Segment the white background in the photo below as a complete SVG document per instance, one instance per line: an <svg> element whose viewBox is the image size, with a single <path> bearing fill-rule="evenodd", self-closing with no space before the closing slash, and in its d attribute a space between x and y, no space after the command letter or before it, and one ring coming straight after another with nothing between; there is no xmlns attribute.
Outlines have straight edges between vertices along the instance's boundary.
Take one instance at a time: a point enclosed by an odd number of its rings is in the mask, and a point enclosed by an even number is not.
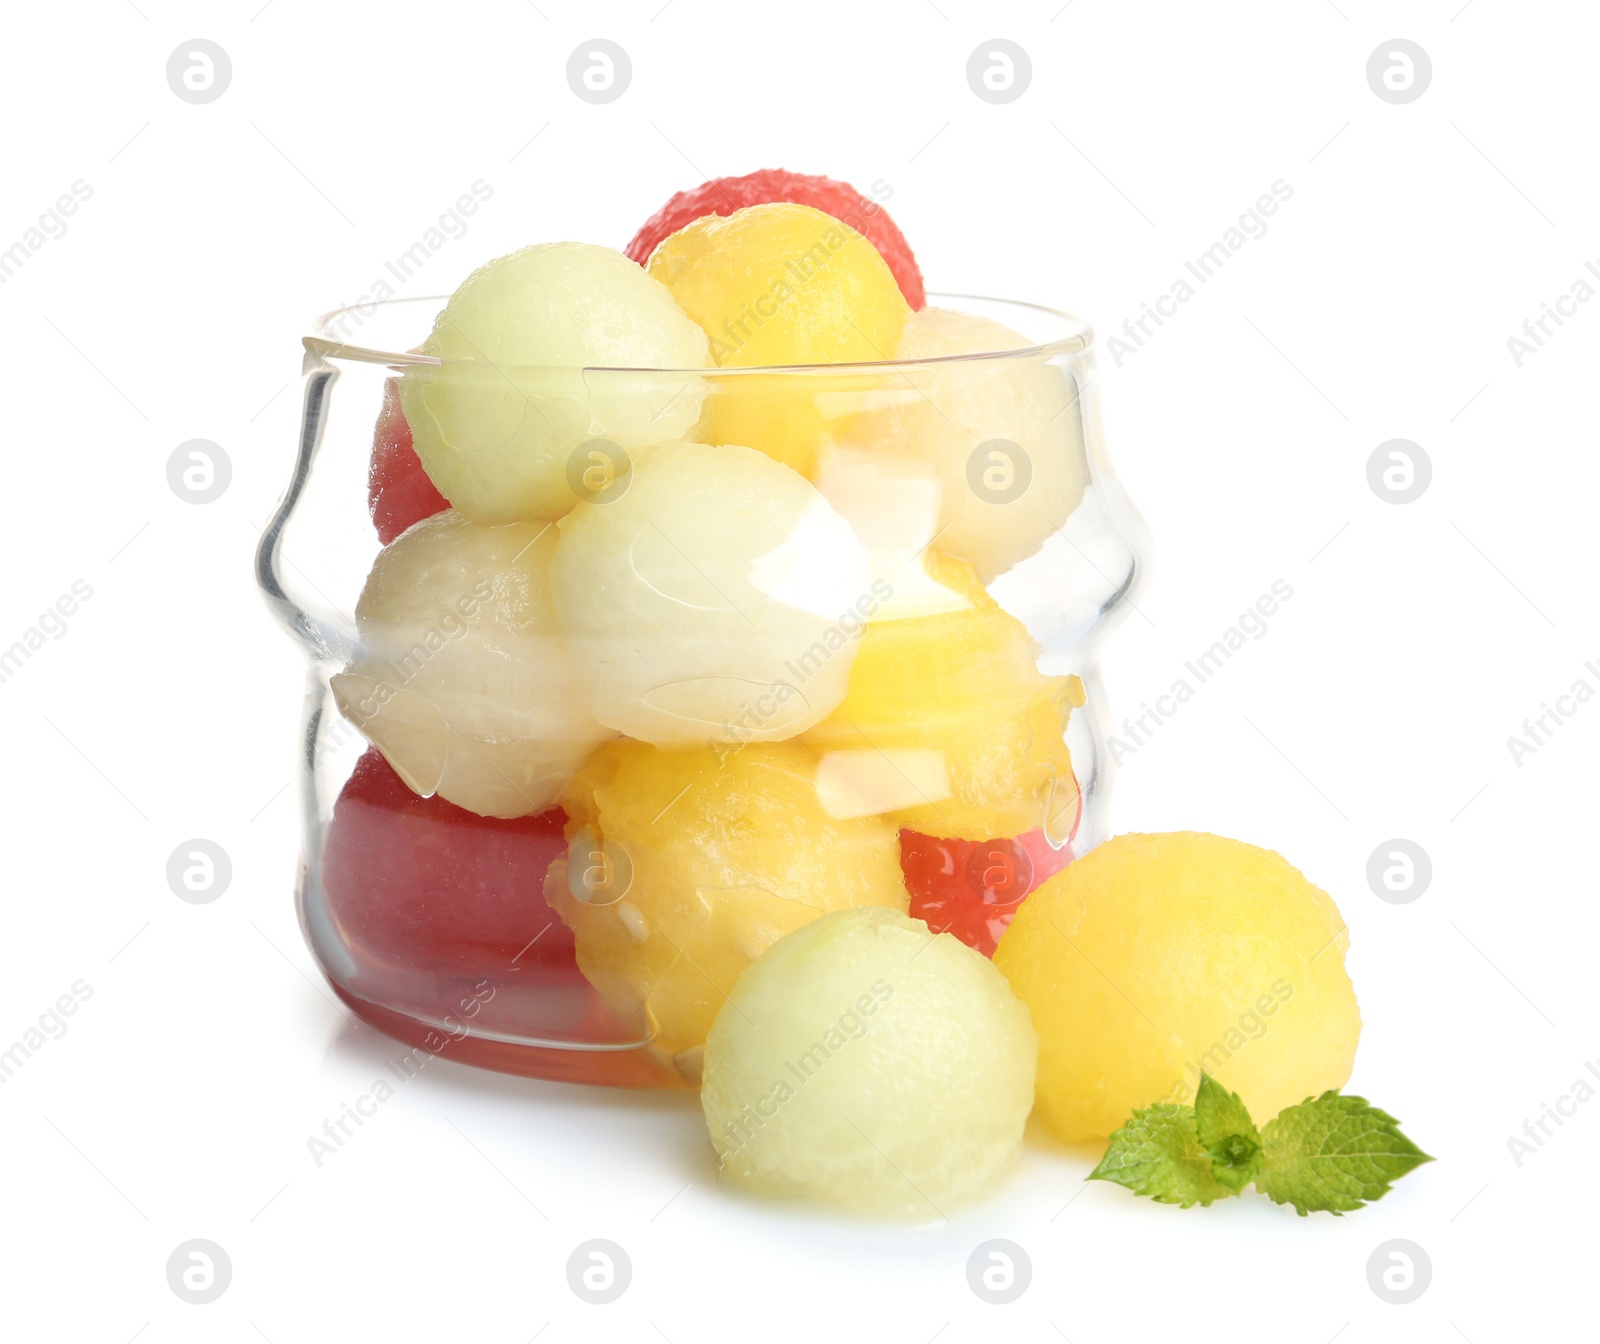
<svg viewBox="0 0 1600 1344"><path fill-rule="evenodd" d="M1230 5L890 0L870 4L604 3L88 0L7 7L0 84L7 135L0 249L80 178L93 197L0 288L6 489L0 646L81 578L94 596L1 690L9 848L0 975L0 1045L18 1037L80 978L93 997L1 1087L5 1336L57 1341L852 1339L1497 1341L1591 1331L1598 1097L1517 1167L1506 1141L1597 1057L1594 700L1518 766L1506 739L1600 658L1594 575L1596 302L1517 367L1505 341L1600 256L1594 165L1596 15L1585 5L1287 0ZM298 843L291 777L303 665L251 588L251 550L288 476L297 419L300 335L313 314L355 298L478 177L494 197L404 292L446 292L477 263L531 241L570 237L620 245L674 189L763 165L879 180L933 287L1030 298L1076 310L1110 335L1281 178L1293 198L1141 351L1101 365L1111 454L1159 545L1150 585L1107 649L1105 674L1120 712L1137 711L1278 578L1295 590L1269 627L1122 766L1113 829L1210 829L1277 848L1333 893L1353 930L1350 963L1366 1025L1351 1087L1392 1111L1437 1159L1359 1214L1301 1220L1255 1196L1208 1210L1163 1208L1081 1178L1094 1158L1037 1140L1000 1194L934 1228L898 1229L758 1204L718 1188L694 1098L612 1094L433 1065L318 1170L305 1143L400 1050L333 1004L298 936L292 902ZM213 905L182 904L165 883L167 855L191 836L212 838L232 857L233 884ZM635 1276L615 1305L585 1305L566 1286L567 1254L590 1236L624 1245ZM569 52L596 35L626 47L633 84L610 106L581 103L563 76ZM1031 53L1032 87L1006 107L980 102L964 79L969 52L1000 35ZM1025 1247L1034 1282L1012 1306L981 1303L965 1282L968 1254L991 1236ZM232 86L209 106L180 102L164 80L169 52L198 35L231 54ZM227 1249L233 1283L211 1306L180 1302L164 1277L170 1250L196 1236ZM165 482L171 449L196 436L225 446L234 479L215 504L182 503ZM1428 50L1433 83L1409 106L1381 102L1364 77L1369 52L1398 35ZM1392 836L1424 846L1435 876L1413 904L1380 902L1364 879L1368 854ZM1434 479L1417 503L1387 504L1366 483L1368 454L1395 436L1423 445ZM1418 1302L1391 1306L1368 1289L1367 1257L1394 1236L1424 1247L1434 1279Z"/></svg>

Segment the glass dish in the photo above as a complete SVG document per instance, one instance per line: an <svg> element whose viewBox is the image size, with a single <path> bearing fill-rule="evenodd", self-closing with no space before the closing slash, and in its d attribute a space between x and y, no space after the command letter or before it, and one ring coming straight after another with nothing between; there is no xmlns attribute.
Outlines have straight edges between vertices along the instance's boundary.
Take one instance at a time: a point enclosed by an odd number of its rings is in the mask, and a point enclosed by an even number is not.
<svg viewBox="0 0 1600 1344"><path fill-rule="evenodd" d="M912 891L910 912L988 948L1027 889L1103 838L1107 775L1096 649L1140 575L1145 531L1104 456L1089 327L1049 308L959 295L929 295L930 304L998 322L1025 338L1023 347L941 358L781 369L514 369L416 354L445 298L417 298L338 309L305 337L303 419L292 480L258 548L257 583L311 663L298 753L304 851L297 901L306 942L335 990L357 1015L418 1050L520 1075L621 1086L695 1086L704 1027L743 962L831 901L882 900L886 863ZM467 473L533 441L565 456L563 521L509 525L490 587L442 588L437 565L364 587L387 539L443 504L416 464L400 409L437 405L481 415L488 457L464 455ZM748 472L769 480L774 458L799 469L788 526L741 494ZM547 616L496 627L511 584L550 585ZM728 470L685 499L669 465L705 461ZM677 441L748 448L679 449Z"/></svg>

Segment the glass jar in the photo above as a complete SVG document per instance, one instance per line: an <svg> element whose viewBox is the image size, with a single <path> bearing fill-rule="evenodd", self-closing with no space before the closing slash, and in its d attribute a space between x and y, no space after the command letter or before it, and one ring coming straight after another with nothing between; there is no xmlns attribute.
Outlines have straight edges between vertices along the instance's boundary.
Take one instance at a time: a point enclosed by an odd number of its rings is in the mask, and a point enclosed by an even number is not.
<svg viewBox="0 0 1600 1344"><path fill-rule="evenodd" d="M1095 648L1140 575L1144 528L1106 463L1088 326L1044 307L964 296L930 295L953 329L1016 332L1000 349L881 363L773 369L515 369L415 354L444 298L418 298L339 309L306 336L304 416L293 479L260 544L256 576L272 608L311 660L299 760L305 850L297 903L306 941L335 990L358 1016L423 1052L527 1076L626 1086L695 1086L705 1028L742 966L783 933L839 904L892 903L989 951L1024 893L1103 837L1106 778ZM419 463L408 416L468 425L474 447L430 468L473 522L449 507ZM493 516L515 477L517 522Z"/></svg>

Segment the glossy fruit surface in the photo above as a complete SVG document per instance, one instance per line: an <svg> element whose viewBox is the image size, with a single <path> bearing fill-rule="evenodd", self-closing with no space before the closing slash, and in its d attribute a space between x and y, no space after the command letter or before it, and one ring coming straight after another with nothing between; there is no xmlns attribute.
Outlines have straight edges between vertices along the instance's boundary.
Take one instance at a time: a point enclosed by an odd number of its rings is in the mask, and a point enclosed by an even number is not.
<svg viewBox="0 0 1600 1344"><path fill-rule="evenodd" d="M716 178L676 194L642 226L626 248L626 255L644 266L657 246L667 237L706 215L726 216L748 206L784 202L809 206L829 215L866 237L880 253L912 310L925 306L924 281L908 243L883 206L843 181L767 168L742 176Z"/></svg>
<svg viewBox="0 0 1600 1344"><path fill-rule="evenodd" d="M1064 868L1074 857L1070 843L1056 849L1039 829L1021 836L977 841L931 836L902 828L900 835L902 868L910 898L908 914L927 923L934 932L949 932L985 956L992 956L1000 938L1025 897L1050 876Z"/></svg>
<svg viewBox="0 0 1600 1344"><path fill-rule="evenodd" d="M1190 1102L1202 1070L1241 1096L1252 1116L1271 1117L1284 1107L1343 1085L1350 1075L1362 1022L1344 961L1349 936L1333 900L1274 852L1211 834L1182 833L1120 835L1084 855L1027 897L1001 939L993 961L1031 1012L1041 1039L1038 1110L1059 1136L1068 1141L1108 1136L1136 1110L1160 1101Z"/></svg>
<svg viewBox="0 0 1600 1344"><path fill-rule="evenodd" d="M1069 712L1083 698L1076 678L1047 676L1036 670L1037 647L1024 626L994 603L969 563L929 550L921 563L932 585L913 594L896 593L878 610L860 638L844 700L833 714L805 734L805 741L824 753L819 774L826 801L840 814L883 814L925 835L997 840L1045 827L1058 840L1069 835L1081 803L1063 735Z"/></svg>
<svg viewBox="0 0 1600 1344"><path fill-rule="evenodd" d="M924 924L891 910L866 908L828 914L778 941L745 972L717 1018L707 1041L702 1101L724 1178L755 1193L808 1198L873 1213L929 1219L983 1190L1016 1160L1032 1102L1037 1040L1027 1012L988 960L949 935L933 935Z"/></svg>
<svg viewBox="0 0 1600 1344"><path fill-rule="evenodd" d="M485 525L559 517L579 498L574 488L592 451L635 458L653 446L683 437L698 418L704 391L695 375L605 371L700 369L708 363L706 338L659 283L612 249L578 243L551 243L528 247L480 267L456 290L440 314L421 353L441 360L440 366L410 366L401 380L401 403L419 458L436 487L463 514Z"/></svg>
<svg viewBox="0 0 1600 1344"><path fill-rule="evenodd" d="M339 709L383 754L415 793L440 796L481 815L514 818L550 808L569 775L608 732L588 713L578 695L576 674L551 609L548 574L556 545L556 527L548 522L481 527L452 509L416 524L379 554L355 608L360 647L347 669L330 680Z"/></svg>
<svg viewBox="0 0 1600 1344"><path fill-rule="evenodd" d="M649 274L660 281L709 338L711 357L719 367L739 368L868 362L891 359L910 311L882 257L864 237L832 217L806 206L783 203L751 206L726 217L705 215L664 240L649 259ZM719 381L708 399L698 433L709 442L743 444L761 450L810 479L822 441L847 420L856 403L807 375L755 375Z"/></svg>
<svg viewBox="0 0 1600 1344"><path fill-rule="evenodd" d="M449 504L432 483L414 449L412 433L400 405L398 379L388 379L385 384L382 408L376 425L369 474L369 509L381 542L387 545L413 524L448 508Z"/></svg>
<svg viewBox="0 0 1600 1344"><path fill-rule="evenodd" d="M865 552L847 524L800 475L749 447L684 443L662 447L635 466L627 492L610 502L581 505L562 521L551 573L555 606L579 675L580 693L599 722L642 741L675 746L779 740L793 736L834 709L843 697L857 642L840 626L868 596Z"/></svg>
<svg viewBox="0 0 1600 1344"><path fill-rule="evenodd" d="M948 359L952 356L1025 349L1032 344L1026 337L980 315L927 307L909 316L892 356L899 361L936 361L910 365L883 379L861 415L839 431L845 450L883 459L884 467L919 476L935 488L939 501L936 529L938 548L972 563L986 584L1038 551L1078 507L1089 481L1077 387L1056 364L1043 357L984 360Z"/></svg>
<svg viewBox="0 0 1600 1344"><path fill-rule="evenodd" d="M567 851L560 809L507 821L477 816L440 798L422 799L411 791L376 750L366 751L334 804L318 869L321 896L317 919L329 920L340 946L343 977L333 987L357 1015L414 1048L388 1065L396 1077L407 1077L439 1058L542 1078L625 1087L682 1087L682 1079L631 1043L641 1040L639 1014L620 1015L607 1006L577 968L572 934L543 898L544 875Z"/></svg>
<svg viewBox="0 0 1600 1344"><path fill-rule="evenodd" d="M598 750L561 796L569 817L569 859L551 868L546 895L576 933L579 965L601 994L620 1011L641 1007L656 1031L655 1052L693 1082L699 1080L700 1048L713 1019L743 969L778 938L830 910L866 904L906 909L894 829L877 819L837 820L827 815L816 798L814 756L791 743L753 744L720 752L702 748L671 751L620 738Z"/></svg>
<svg viewBox="0 0 1600 1344"><path fill-rule="evenodd" d="M544 875L553 860L566 854L565 816L559 809L506 821L478 816L439 798L422 798L411 791L375 749L366 751L337 799L322 858L321 877L328 910L346 944L373 959L408 967L434 965L485 974L501 973L518 964L528 968L575 964L572 934L544 901Z"/></svg>

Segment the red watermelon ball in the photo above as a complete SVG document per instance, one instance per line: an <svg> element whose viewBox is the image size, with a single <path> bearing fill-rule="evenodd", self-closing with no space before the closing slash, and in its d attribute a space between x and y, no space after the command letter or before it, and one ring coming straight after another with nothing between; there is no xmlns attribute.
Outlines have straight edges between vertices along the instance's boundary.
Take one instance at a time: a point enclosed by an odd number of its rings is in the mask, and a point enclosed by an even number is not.
<svg viewBox="0 0 1600 1344"><path fill-rule="evenodd" d="M1048 878L1068 865L1075 858L1070 844L1055 850L1039 829L1017 837L985 840L934 837L903 828L900 833L902 870L910 897L909 914L926 922L933 933L948 932L986 956L992 956L1000 938L1025 897Z"/></svg>
<svg viewBox="0 0 1600 1344"><path fill-rule="evenodd" d="M382 407L375 428L369 475L369 509L381 542L387 545L412 525L450 507L426 473L413 445L412 431L401 409L397 379L386 380Z"/></svg>
<svg viewBox="0 0 1600 1344"><path fill-rule="evenodd" d="M625 249L628 256L642 266L662 240L705 215L726 216L749 206L781 202L810 206L836 218L870 240L886 262L911 309L922 310L926 301L923 277L905 238L883 207L848 184L830 178L767 168L741 177L716 178L676 194L644 224Z"/></svg>
<svg viewBox="0 0 1600 1344"><path fill-rule="evenodd" d="M552 860L568 852L563 833L565 815L558 809L510 820L481 817L439 798L422 798L412 792L374 748L362 756L335 804L320 870L328 914L359 961L409 968L434 967L477 975L575 968L573 934L543 899L544 876Z"/></svg>

